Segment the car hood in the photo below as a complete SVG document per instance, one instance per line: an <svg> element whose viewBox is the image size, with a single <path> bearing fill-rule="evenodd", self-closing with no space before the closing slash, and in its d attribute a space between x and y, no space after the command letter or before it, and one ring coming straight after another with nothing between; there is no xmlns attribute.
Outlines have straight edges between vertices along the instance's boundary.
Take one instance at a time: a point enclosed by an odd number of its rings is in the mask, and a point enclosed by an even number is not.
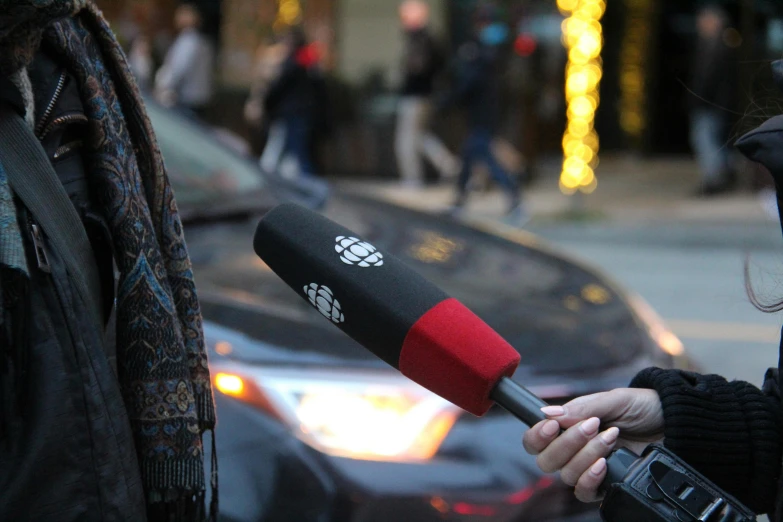
<svg viewBox="0 0 783 522"><path fill-rule="evenodd" d="M648 349L650 341L621 294L599 275L547 249L531 236L518 232L513 240L453 221L361 197L337 194L322 214L350 229L375 246L394 255L474 311L520 352L524 366L534 373L574 373L618 367L638 358ZM231 356L245 361L320 365L371 366L380 364L375 357L333 326L282 281L253 253L252 242L256 222L218 223L187 228L186 233L205 318L210 321L238 331L260 342L282 348L289 357L271 356L267 350L236 350Z"/></svg>

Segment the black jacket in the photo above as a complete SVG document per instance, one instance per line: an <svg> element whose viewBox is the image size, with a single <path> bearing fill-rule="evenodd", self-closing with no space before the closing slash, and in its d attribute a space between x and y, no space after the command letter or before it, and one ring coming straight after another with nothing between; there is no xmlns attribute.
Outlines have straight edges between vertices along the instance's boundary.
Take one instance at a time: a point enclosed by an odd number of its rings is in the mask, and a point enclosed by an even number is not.
<svg viewBox="0 0 783 522"><path fill-rule="evenodd" d="M74 286L59 252L42 230L40 237L42 249L37 251L31 231L35 218L20 202L18 214L30 272L26 290L0 323L0 449L0 520L85 522L146 520L146 507L130 424L111 359L110 340L104 339L105 324L97 324ZM30 68L37 108L36 133L83 222L94 249L104 291L103 316L110 317L114 287L110 235L100 219L92 211L92 199L81 157L80 137L88 130L79 93L75 83L54 60L40 53ZM3 114L15 117L7 108L24 117L24 100L7 80L0 82L0 101L5 107ZM0 157L4 156L5 141L0 141Z"/></svg>
<svg viewBox="0 0 783 522"><path fill-rule="evenodd" d="M692 109L710 109L728 113L733 108L736 92L736 81L737 75L735 69L737 57L735 53L724 43L722 37L712 40L702 40L697 43L696 50L691 68L692 74L690 89L693 93L689 98Z"/></svg>
<svg viewBox="0 0 783 522"><path fill-rule="evenodd" d="M457 72L456 82L453 89L438 101L438 109L443 110L454 104L464 108L470 128L494 131L498 124L500 108L500 81L497 69L499 58L497 49L472 40L459 48L456 64Z"/></svg>
<svg viewBox="0 0 783 522"><path fill-rule="evenodd" d="M631 386L656 390L661 398L665 422L665 445L721 487L758 513L768 513L773 522L783 522L783 483L780 476L783 463L783 410L779 380L781 359L777 367L768 371L761 389L749 383L737 381L729 382L719 376L653 368L645 370L636 376ZM736 144L740 151L751 160L765 166L774 176L783 225L783 116L777 116L743 137ZM779 352L783 356L783 338Z"/></svg>
<svg viewBox="0 0 783 522"><path fill-rule="evenodd" d="M434 88L434 82L443 65L443 57L436 43L427 29L406 32L406 48L403 59L403 80L400 94L404 96L417 97L428 97L432 95Z"/></svg>
<svg viewBox="0 0 783 522"><path fill-rule="evenodd" d="M328 108L328 102L326 98L326 85L322 74L318 67L304 65L297 60L296 53L285 60L277 79L269 87L264 102L266 110L271 120L283 120L295 118L305 119L311 122L317 122L323 118Z"/></svg>

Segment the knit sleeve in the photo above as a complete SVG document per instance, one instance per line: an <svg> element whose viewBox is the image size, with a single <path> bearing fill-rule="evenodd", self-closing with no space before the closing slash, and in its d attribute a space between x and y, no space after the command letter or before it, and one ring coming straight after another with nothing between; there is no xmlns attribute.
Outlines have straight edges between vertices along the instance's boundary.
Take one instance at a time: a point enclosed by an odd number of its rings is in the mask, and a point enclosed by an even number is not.
<svg viewBox="0 0 783 522"><path fill-rule="evenodd" d="M664 445L721 487L759 514L773 512L781 464L781 429L783 425L783 415L777 389L762 391L748 383L739 381L729 382L718 375L702 375L684 371L649 368L639 373L633 380L629 387L653 389L659 394L663 408L665 428Z"/></svg>

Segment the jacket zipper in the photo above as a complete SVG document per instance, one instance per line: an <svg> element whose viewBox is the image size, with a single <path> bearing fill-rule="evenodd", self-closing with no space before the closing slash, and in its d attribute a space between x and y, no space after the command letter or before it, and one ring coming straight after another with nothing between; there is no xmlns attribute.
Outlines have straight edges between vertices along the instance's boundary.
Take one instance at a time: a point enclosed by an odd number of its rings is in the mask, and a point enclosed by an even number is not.
<svg viewBox="0 0 783 522"><path fill-rule="evenodd" d="M81 114L69 114L57 118L47 125L39 135L39 139L42 140L53 130L58 126L70 122L81 122L85 123L89 121L85 115Z"/></svg>
<svg viewBox="0 0 783 522"><path fill-rule="evenodd" d="M35 134L39 135L55 107L56 104L63 90L67 76L66 71L61 71L54 94L35 130Z"/></svg>
<svg viewBox="0 0 783 522"><path fill-rule="evenodd" d="M38 224L32 221L30 225L31 231L31 235L37 261L37 265L39 269L46 273L51 273L51 268L40 228Z"/></svg>
<svg viewBox="0 0 783 522"><path fill-rule="evenodd" d="M54 160L56 160L82 145L84 143L80 140L76 140L68 143L57 148L52 158Z"/></svg>

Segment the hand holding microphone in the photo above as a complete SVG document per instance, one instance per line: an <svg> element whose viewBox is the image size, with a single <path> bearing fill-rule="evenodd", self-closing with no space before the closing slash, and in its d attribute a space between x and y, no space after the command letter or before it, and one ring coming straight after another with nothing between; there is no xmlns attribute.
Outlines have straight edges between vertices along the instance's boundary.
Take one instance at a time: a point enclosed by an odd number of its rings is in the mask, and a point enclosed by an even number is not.
<svg viewBox="0 0 783 522"><path fill-rule="evenodd" d="M549 473L560 470L562 481L571 486L575 486L576 497L583 502L595 502L604 496L599 489L606 476L606 457L617 447L627 448L638 454L649 444L663 440L663 414L659 395L653 390L624 388L577 398L562 406L551 406L543 409L549 419L541 422L527 430L522 438L525 451L537 457L537 463L542 470ZM566 431L558 437L561 429ZM599 426L605 430L599 433Z"/></svg>

